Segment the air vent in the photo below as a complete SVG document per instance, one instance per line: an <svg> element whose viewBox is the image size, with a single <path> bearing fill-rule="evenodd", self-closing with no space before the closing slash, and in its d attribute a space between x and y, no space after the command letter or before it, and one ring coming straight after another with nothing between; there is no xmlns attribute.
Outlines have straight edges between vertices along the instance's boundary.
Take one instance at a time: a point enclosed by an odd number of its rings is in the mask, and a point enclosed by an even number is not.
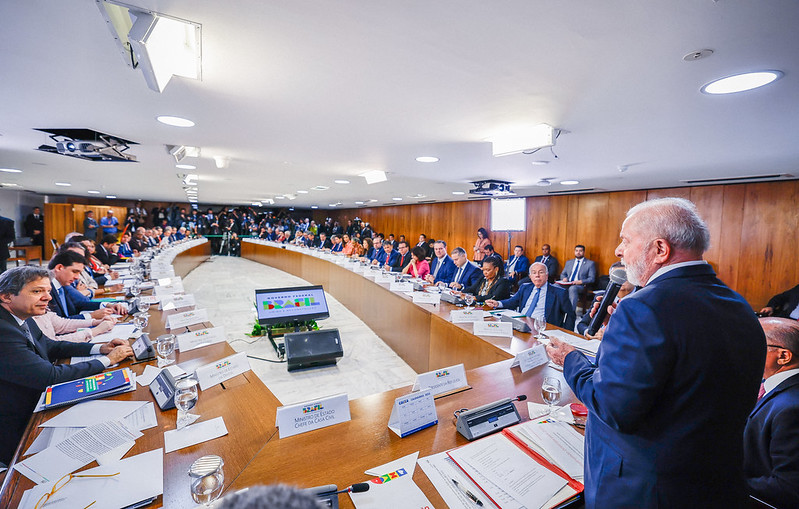
<svg viewBox="0 0 799 509"><path fill-rule="evenodd" d="M419 204L431 204L436 203L436 200L426 200L417 202Z"/></svg>
<svg viewBox="0 0 799 509"><path fill-rule="evenodd" d="M311 188L313 190L321 191L329 189L329 187L327 186L318 185Z"/></svg>
<svg viewBox="0 0 799 509"><path fill-rule="evenodd" d="M778 179L784 177L788 178L794 176L789 174L771 174L769 175L755 175L735 177L729 177L706 179L680 180L682 181L679 181L687 184L710 184L733 183L737 183L756 180L773 179Z"/></svg>
<svg viewBox="0 0 799 509"><path fill-rule="evenodd" d="M549 194L570 194L595 191L595 188L585 188L583 189L573 189L565 190L551 191L547 193Z"/></svg>

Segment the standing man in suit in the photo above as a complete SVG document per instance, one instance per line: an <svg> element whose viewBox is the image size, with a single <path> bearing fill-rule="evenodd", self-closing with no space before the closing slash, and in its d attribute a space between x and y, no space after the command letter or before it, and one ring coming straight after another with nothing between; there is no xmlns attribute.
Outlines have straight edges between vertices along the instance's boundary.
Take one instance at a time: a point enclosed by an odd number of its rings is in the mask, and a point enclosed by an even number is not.
<svg viewBox="0 0 799 509"><path fill-rule="evenodd" d="M785 318L762 318L760 322L764 330L767 342L767 348L763 387L756 406L748 418L744 432L744 472L748 489L752 496L780 508L799 507L799 322Z"/></svg>
<svg viewBox="0 0 799 509"><path fill-rule="evenodd" d="M16 239L14 223L12 219L0 216L0 274L4 272L7 268L7 261L10 256L9 247L10 242L11 243Z"/></svg>
<svg viewBox="0 0 799 509"><path fill-rule="evenodd" d="M793 288L775 296L770 299L766 307L760 310L760 314L767 316L774 316L799 320L799 284Z"/></svg>
<svg viewBox="0 0 799 509"><path fill-rule="evenodd" d="M411 254L407 242L403 240L404 241L400 241L398 246L399 260L397 266L391 269L394 272L402 272L405 267L410 263L411 259Z"/></svg>
<svg viewBox="0 0 799 509"><path fill-rule="evenodd" d="M563 272L561 274L561 280L557 283L567 288L569 297L572 307L576 310L577 305L580 295L584 293L587 285L594 283L596 279L596 266L594 262L585 258L585 245L576 245L574 250L575 258L566 262Z"/></svg>
<svg viewBox="0 0 799 509"><path fill-rule="evenodd" d="M0 430L0 463L7 464L11 459L40 396L47 386L99 373L111 365L119 362L134 354L126 341L117 338L106 344L77 343L51 340L44 335L31 317L45 314L51 299L49 274L46 269L35 266L22 266L5 272L0 277L0 409ZM56 360L73 356L87 356L91 354L105 355L91 361L69 364L52 364Z"/></svg>
<svg viewBox="0 0 799 509"><path fill-rule="evenodd" d="M43 246L44 242L43 232L44 228L44 222L40 207L34 207L32 213L27 215L24 221L25 236L32 238L32 244L34 245Z"/></svg>
<svg viewBox="0 0 799 509"><path fill-rule="evenodd" d="M456 267L452 280L449 284L449 287L456 290L471 286L483 277L481 269L469 261L465 249L461 247L455 247L451 253L451 258Z"/></svg>
<svg viewBox="0 0 799 509"><path fill-rule="evenodd" d="M495 300L486 300L486 305L495 308L502 308L513 309L533 319L543 317L547 323L570 330L574 328L576 315L569 302L567 293L564 289L552 284L548 283L548 267L541 262L534 262L528 271L532 284L523 284L514 295L507 299L499 301Z"/></svg>
<svg viewBox="0 0 799 509"><path fill-rule="evenodd" d="M542 255L537 256L534 261L544 263L548 269L548 276L549 282L554 282L558 274L559 262L555 257L551 255L551 248L549 244L544 244L541 249L542 251Z"/></svg>
<svg viewBox="0 0 799 509"><path fill-rule="evenodd" d="M505 269L506 277L512 281L516 282L527 274L529 267L529 259L524 254L524 248L520 245L514 246L514 252L512 256L510 256L505 265Z"/></svg>
<svg viewBox="0 0 799 509"><path fill-rule="evenodd" d="M743 433L746 420L756 401L766 355L765 335L748 303L716 277L713 269L701 258L711 242L708 228L690 201L678 198L666 198L642 202L628 211L615 254L623 259L630 283L644 287L621 300L609 321L595 362L556 338L551 338L546 350L554 362L564 366L564 377L573 391L589 411L585 437L585 496L587 509L631 507L730 508L746 507L747 501L743 469Z"/></svg>
<svg viewBox="0 0 799 509"><path fill-rule="evenodd" d="M430 273L424 278L429 282L434 283L443 282L449 284L454 276L456 268L454 262L446 253L447 246L445 241L439 240L434 243L434 255L430 269Z"/></svg>
<svg viewBox="0 0 799 509"><path fill-rule="evenodd" d="M83 319L82 312L90 312L93 319L102 319L106 316L114 313L122 315L127 314L127 308L125 304L118 302L114 303L93 301L84 296L72 286L73 282L78 280L84 268L85 258L79 254L72 251L67 251L54 256L48 266L50 270L52 299L50 303L51 310L63 318Z"/></svg>

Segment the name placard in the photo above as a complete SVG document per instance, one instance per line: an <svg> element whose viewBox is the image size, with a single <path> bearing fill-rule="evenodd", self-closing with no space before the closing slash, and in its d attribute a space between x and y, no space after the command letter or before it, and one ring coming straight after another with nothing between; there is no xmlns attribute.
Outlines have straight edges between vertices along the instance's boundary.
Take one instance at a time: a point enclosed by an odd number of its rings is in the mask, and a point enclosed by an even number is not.
<svg viewBox="0 0 799 509"><path fill-rule="evenodd" d="M198 310L193 310L168 316L167 321L166 328L171 329L192 325L208 321L207 310L203 309Z"/></svg>
<svg viewBox="0 0 799 509"><path fill-rule="evenodd" d="M173 277L158 278L156 283L160 286L166 286L171 284L180 283L182 284L182 278L178 276Z"/></svg>
<svg viewBox="0 0 799 509"><path fill-rule="evenodd" d="M390 285L389 290L395 292L413 292L413 283L407 282L391 282Z"/></svg>
<svg viewBox="0 0 799 509"><path fill-rule="evenodd" d="M175 276L174 270L170 265L169 267L157 268L151 268L151 275L150 273L151 278L164 278L171 277Z"/></svg>
<svg viewBox="0 0 799 509"><path fill-rule="evenodd" d="M336 257L335 255L335 263L338 265L345 265L347 262L348 264L348 259L346 257L337 255Z"/></svg>
<svg viewBox="0 0 799 509"><path fill-rule="evenodd" d="M436 305L440 303L440 294L436 293L422 292L418 292L414 291L412 297L413 303L418 304L431 304Z"/></svg>
<svg viewBox="0 0 799 509"><path fill-rule="evenodd" d="M514 337L513 336L512 322L491 321L486 322L474 322L473 334L480 336Z"/></svg>
<svg viewBox="0 0 799 509"><path fill-rule="evenodd" d="M153 289L154 295L159 296L170 295L184 292L184 288L182 283L176 283L163 286L157 286Z"/></svg>
<svg viewBox="0 0 799 509"><path fill-rule="evenodd" d="M544 344L538 344L533 347L517 353L511 366L511 368L518 366L523 373L548 362L548 358Z"/></svg>
<svg viewBox="0 0 799 509"><path fill-rule="evenodd" d="M395 277L393 275L380 272L375 277L375 282L377 283L381 283L385 284L388 283L392 283L395 281Z"/></svg>
<svg viewBox="0 0 799 509"><path fill-rule="evenodd" d="M138 298L141 302L151 304L158 304L160 300L161 299L157 296L151 295L145 296L141 296L141 294Z"/></svg>
<svg viewBox="0 0 799 509"><path fill-rule="evenodd" d="M201 390L204 390L250 370L249 362L245 352L241 352L198 368L195 373L200 385Z"/></svg>
<svg viewBox="0 0 799 509"><path fill-rule="evenodd" d="M434 396L468 386L464 365L460 364L445 368L424 373L418 375L411 391L430 390Z"/></svg>
<svg viewBox="0 0 799 509"><path fill-rule="evenodd" d="M178 344L180 352L185 352L197 348L207 346L213 344L222 342L226 340L224 327L217 327L188 332L183 334L177 335Z"/></svg>
<svg viewBox="0 0 799 509"><path fill-rule="evenodd" d="M453 323L459 323L480 322L484 320L485 315L485 311L481 310L455 310L450 312L450 321Z"/></svg>
<svg viewBox="0 0 799 509"><path fill-rule="evenodd" d="M276 423L279 429L279 438L284 438L333 425L351 420L348 396L345 393L330 397L277 408Z"/></svg>
<svg viewBox="0 0 799 509"><path fill-rule="evenodd" d="M191 294L173 294L171 295L163 296L161 299L161 309L164 310L174 309L188 307L192 307L196 305L195 297Z"/></svg>
<svg viewBox="0 0 799 509"><path fill-rule="evenodd" d="M434 425L438 423L432 391L428 390L422 392L414 393L396 398L389 419L388 428L402 438L413 433Z"/></svg>

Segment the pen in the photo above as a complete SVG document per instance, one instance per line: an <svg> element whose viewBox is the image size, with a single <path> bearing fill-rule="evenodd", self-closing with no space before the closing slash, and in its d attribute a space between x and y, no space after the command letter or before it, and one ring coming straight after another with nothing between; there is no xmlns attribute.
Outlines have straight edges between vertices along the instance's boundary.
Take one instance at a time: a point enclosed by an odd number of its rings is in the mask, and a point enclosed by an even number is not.
<svg viewBox="0 0 799 509"><path fill-rule="evenodd" d="M474 502L479 506L483 506L483 504L476 496L463 486L454 479L451 479L455 486Z"/></svg>

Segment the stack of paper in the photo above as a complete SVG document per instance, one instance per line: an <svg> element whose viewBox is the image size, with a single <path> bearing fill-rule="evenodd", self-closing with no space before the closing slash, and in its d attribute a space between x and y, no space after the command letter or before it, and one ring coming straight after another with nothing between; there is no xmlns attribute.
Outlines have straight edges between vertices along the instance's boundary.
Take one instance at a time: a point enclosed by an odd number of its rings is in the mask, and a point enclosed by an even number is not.
<svg viewBox="0 0 799 509"><path fill-rule="evenodd" d="M573 346L577 349L591 356L596 356L598 350L602 342L598 340L586 340L565 332L557 330L552 330L545 333L547 336L554 337L561 341Z"/></svg>
<svg viewBox="0 0 799 509"><path fill-rule="evenodd" d="M529 421L510 428L508 432L514 435L552 464L557 466L572 478L582 481L583 477L584 445L584 437L568 424L558 421L548 420L544 422Z"/></svg>
<svg viewBox="0 0 799 509"><path fill-rule="evenodd" d="M136 385L134 373L128 368L102 373L80 379L49 386L44 393L43 407L46 409L55 408L83 401L100 398L135 390Z"/></svg>

